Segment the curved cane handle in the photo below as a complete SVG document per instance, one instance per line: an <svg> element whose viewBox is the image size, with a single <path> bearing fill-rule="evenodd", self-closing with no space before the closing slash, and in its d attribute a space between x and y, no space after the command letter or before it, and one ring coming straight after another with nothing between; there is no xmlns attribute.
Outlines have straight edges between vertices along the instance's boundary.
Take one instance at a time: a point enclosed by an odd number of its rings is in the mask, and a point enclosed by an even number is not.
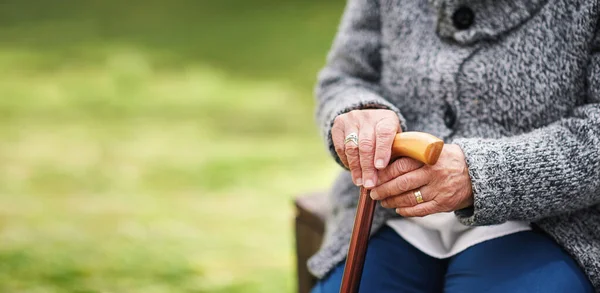
<svg viewBox="0 0 600 293"><path fill-rule="evenodd" d="M432 165L436 163L444 145L444 142L440 139L430 134L421 132L404 132L396 135L392 147L392 159L404 156L409 157L422 162L428 165Z"/></svg>

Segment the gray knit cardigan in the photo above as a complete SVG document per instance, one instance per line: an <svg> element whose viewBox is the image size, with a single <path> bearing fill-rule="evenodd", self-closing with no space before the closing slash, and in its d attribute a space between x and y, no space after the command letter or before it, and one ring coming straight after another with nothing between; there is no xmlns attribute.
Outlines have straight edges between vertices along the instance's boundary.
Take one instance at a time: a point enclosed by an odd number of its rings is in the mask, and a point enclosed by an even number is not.
<svg viewBox="0 0 600 293"><path fill-rule="evenodd" d="M399 115L403 131L425 131L460 146L465 154L474 192L474 207L456 212L456 216L466 225L498 224L510 220L528 221L546 233L569 252L586 273L597 291L600 285L600 67L599 0L349 0L326 66L320 73L317 88L317 120L331 152L338 162L331 140L330 130L335 116L356 109L379 108L393 110ZM327 223L325 240L320 250L308 262L309 269L316 277L322 277L346 258L358 193L347 171L342 171L329 194L332 207ZM378 205L372 229L373 234L396 213ZM472 23L462 15L456 15L456 11L466 9L472 13Z"/></svg>

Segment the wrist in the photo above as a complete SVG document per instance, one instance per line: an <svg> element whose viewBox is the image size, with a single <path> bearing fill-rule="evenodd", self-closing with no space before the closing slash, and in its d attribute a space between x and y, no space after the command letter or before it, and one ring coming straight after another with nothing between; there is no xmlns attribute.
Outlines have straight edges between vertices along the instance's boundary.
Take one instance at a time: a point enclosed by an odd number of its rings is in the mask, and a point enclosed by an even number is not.
<svg viewBox="0 0 600 293"><path fill-rule="evenodd" d="M448 144L444 146L447 147L449 152L453 158L454 163L455 167L459 172L461 179L463 188L463 192L462 199L459 204L458 209L464 209L470 207L474 204L474 197L471 180L465 155L459 145L453 144Z"/></svg>

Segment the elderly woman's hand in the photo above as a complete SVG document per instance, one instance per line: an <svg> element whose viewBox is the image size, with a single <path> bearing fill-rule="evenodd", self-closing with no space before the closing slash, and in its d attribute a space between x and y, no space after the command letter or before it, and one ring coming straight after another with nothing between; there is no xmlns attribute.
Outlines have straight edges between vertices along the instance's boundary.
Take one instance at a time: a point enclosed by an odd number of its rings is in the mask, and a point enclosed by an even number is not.
<svg viewBox="0 0 600 293"><path fill-rule="evenodd" d="M395 135L400 132L399 119L396 113L390 110L375 109L377 110L356 110L337 116L332 127L331 133L336 152L343 164L349 168L351 173L354 184L368 188L374 187L378 181L377 173L377 169L383 169L388 165L391 155L391 149ZM352 133L358 134L358 145L352 142L344 143L345 138Z"/></svg>
<svg viewBox="0 0 600 293"><path fill-rule="evenodd" d="M378 172L379 178L378 186L371 190L371 197L376 200L380 200L383 207L388 208L396 208L396 212L401 215L407 217L424 216L441 212L449 212L468 207L473 204L472 187L464 155L459 146L451 144L446 144L436 164L428 166L409 158L401 158ZM418 203L415 191L420 191L423 201Z"/></svg>

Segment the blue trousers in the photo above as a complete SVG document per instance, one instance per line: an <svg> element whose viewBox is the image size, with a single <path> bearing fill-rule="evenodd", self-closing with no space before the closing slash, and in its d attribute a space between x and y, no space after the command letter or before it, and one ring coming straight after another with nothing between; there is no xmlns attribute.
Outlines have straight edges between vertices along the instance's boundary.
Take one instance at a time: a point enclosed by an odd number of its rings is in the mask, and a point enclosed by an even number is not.
<svg viewBox="0 0 600 293"><path fill-rule="evenodd" d="M566 292L573 293L594 292L592 285L586 276L571 257L551 239L540 232L532 231L525 231L486 241L471 247L450 258L438 259L428 256L411 245L390 228L385 226L372 237L369 243L359 291L365 293L443 292L452 293L487 292L510 293L526 292L561 293ZM316 285L311 293L338 293L344 268L343 262Z"/></svg>

